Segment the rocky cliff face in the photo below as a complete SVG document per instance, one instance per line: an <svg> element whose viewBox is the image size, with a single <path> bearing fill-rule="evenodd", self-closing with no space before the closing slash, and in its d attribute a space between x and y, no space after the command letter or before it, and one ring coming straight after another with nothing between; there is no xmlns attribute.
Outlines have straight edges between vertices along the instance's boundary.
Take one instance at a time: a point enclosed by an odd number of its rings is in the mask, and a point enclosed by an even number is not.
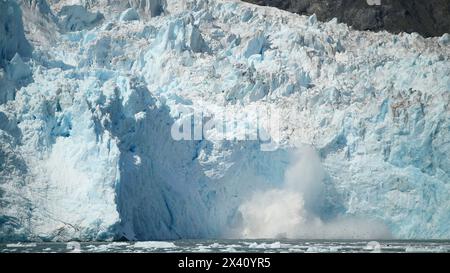
<svg viewBox="0 0 450 273"><path fill-rule="evenodd" d="M380 5L375 3L378 1L356 0L267 0L244 0L244 1L261 5L276 7L296 13L309 15L315 13L319 20L326 21L336 17L339 21L347 24L359 30L370 30L375 31L386 30L394 33L407 32L409 33L416 32L420 33L423 37L437 36L450 32L450 1L444 0L431 0L427 1L415 0L382 0Z"/></svg>

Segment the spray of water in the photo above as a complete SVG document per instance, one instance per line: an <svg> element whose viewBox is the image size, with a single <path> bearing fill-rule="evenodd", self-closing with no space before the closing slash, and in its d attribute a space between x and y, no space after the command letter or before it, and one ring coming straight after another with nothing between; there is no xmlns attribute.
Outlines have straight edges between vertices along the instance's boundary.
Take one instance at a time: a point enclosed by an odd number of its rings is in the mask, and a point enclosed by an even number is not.
<svg viewBox="0 0 450 273"><path fill-rule="evenodd" d="M308 146L302 146L297 152L290 167L286 170L284 185L280 188L267 190L254 193L252 197L241 205L239 209L242 219L239 237L248 238L293 238L316 239L377 239L390 238L389 229L382 223L375 220L365 219L347 215L339 216L331 220L324 221L320 218L319 209L324 197L324 170L321 164L320 159L314 149Z"/></svg>

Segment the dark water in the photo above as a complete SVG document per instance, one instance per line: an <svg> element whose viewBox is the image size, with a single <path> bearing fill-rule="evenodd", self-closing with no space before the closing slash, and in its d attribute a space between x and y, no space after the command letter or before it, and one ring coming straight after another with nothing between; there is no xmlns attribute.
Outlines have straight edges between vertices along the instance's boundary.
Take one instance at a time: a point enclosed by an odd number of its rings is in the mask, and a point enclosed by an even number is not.
<svg viewBox="0 0 450 273"><path fill-rule="evenodd" d="M18 243L0 244L0 252L7 253L26 253L30 252L45 253L78 252L100 253L109 252L129 253L174 252L198 252L202 253L215 252L231 252L298 253L303 253L307 252L316 253L364 253L368 252L395 253L399 253L450 252L450 241L357 241L293 240L177 240L179 241L151 242L86 242L80 243L76 242L62 243Z"/></svg>

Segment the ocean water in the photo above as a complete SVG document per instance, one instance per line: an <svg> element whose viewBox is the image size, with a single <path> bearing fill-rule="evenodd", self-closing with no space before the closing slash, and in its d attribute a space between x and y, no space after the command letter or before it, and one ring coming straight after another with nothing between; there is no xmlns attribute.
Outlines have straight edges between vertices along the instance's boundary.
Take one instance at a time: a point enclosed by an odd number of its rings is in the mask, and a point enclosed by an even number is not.
<svg viewBox="0 0 450 273"><path fill-rule="evenodd" d="M165 253L175 253L179 252L194 253L222 253L220 252L231 253L235 252L254 253L368 253L372 252L381 253L450 253L450 241L360 241L340 240L336 241L324 240L178 240L175 241L120 242L76 242L60 243L56 242L42 243L14 243L0 244L0 252L5 253L64 253L68 252L83 253Z"/></svg>

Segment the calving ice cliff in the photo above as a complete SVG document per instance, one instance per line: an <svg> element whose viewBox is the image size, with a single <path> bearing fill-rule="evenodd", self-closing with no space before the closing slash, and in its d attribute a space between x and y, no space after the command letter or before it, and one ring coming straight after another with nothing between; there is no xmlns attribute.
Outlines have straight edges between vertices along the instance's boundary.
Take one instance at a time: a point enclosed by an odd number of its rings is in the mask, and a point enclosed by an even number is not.
<svg viewBox="0 0 450 273"><path fill-rule="evenodd" d="M134 240L193 238L370 238L437 239L450 238L450 39L448 34L426 39L417 34L356 31L334 20L320 23L315 16L302 16L238 1L206 0L185 1L165 0L96 1L90 0L0 0L0 241L42 240L49 241L129 239ZM267 121L258 115L242 126L222 126L224 108L239 122L239 113L253 113L252 109L269 109L278 116L276 130L261 126L254 137L240 137L249 126ZM203 126L197 137L173 137L173 131L185 133L187 121L214 121L212 126ZM261 149L268 139L272 141L270 149Z"/></svg>

